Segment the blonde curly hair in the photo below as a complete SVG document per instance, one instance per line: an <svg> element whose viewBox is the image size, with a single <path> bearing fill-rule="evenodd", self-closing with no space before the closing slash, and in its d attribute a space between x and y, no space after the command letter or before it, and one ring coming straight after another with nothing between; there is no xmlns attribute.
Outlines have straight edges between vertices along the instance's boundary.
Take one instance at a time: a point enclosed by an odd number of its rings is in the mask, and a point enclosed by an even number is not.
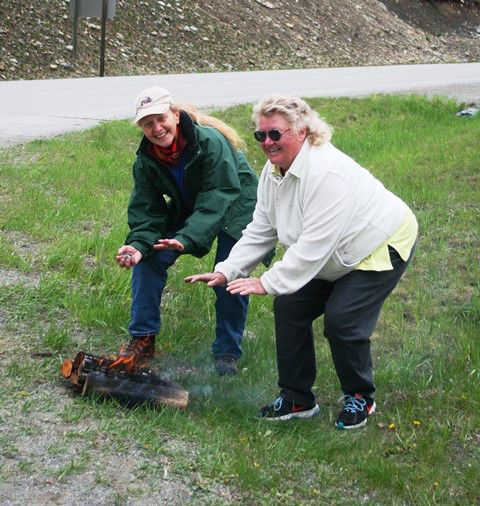
<svg viewBox="0 0 480 506"><path fill-rule="evenodd" d="M280 114L285 117L293 130L298 132L305 127L308 141L312 146L319 146L330 141L332 136L333 131L332 127L319 117L318 113L311 108L305 101L298 97L279 94L271 94L260 100L253 108L252 119L257 125L261 116L267 117L276 114Z"/></svg>

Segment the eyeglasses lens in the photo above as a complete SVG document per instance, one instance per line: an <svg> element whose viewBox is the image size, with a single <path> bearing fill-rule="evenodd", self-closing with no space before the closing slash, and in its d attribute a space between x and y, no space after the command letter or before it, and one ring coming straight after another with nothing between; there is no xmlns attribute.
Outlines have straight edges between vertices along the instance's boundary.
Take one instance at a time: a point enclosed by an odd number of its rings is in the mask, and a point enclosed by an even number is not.
<svg viewBox="0 0 480 506"><path fill-rule="evenodd" d="M268 131L268 133L269 138L273 141L277 141L281 139L282 133L278 130L275 129Z"/></svg>
<svg viewBox="0 0 480 506"><path fill-rule="evenodd" d="M274 142L280 140L282 134L283 133L276 129L272 129L267 132L260 130L255 131L254 134L255 139L259 142L263 142L266 140L267 136Z"/></svg>
<svg viewBox="0 0 480 506"><path fill-rule="evenodd" d="M264 131L256 130L258 131L254 131L254 135L255 139L259 142L264 142L266 139L267 135L268 134Z"/></svg>

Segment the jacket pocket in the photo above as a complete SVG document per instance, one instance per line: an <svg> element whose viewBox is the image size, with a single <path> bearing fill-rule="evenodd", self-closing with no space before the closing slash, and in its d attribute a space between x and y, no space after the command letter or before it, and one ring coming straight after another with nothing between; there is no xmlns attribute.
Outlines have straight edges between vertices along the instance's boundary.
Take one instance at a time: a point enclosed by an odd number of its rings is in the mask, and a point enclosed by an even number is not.
<svg viewBox="0 0 480 506"><path fill-rule="evenodd" d="M361 260L361 258L358 259L349 254L345 251L343 255L337 250L332 254L333 260L333 264L343 269L345 268L350 269L355 267Z"/></svg>

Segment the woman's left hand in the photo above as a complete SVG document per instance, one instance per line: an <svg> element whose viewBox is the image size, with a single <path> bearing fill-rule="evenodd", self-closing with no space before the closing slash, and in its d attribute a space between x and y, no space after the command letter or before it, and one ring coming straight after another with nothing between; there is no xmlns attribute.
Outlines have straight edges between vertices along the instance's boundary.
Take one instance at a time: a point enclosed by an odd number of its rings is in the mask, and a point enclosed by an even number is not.
<svg viewBox="0 0 480 506"><path fill-rule="evenodd" d="M157 241L158 242L152 246L156 250L173 250L180 251L180 252L184 250L184 248L183 244L179 241L175 239L161 239Z"/></svg>
<svg viewBox="0 0 480 506"><path fill-rule="evenodd" d="M226 290L231 294L239 294L243 296L252 294L255 295L266 295L267 293L264 288L259 278L249 277L251 278L242 278L234 280L228 283Z"/></svg>

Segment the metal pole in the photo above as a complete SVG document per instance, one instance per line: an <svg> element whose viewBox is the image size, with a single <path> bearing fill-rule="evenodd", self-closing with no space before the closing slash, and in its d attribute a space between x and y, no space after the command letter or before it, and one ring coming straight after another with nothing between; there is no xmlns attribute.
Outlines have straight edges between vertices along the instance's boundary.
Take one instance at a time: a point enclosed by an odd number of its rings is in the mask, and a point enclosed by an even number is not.
<svg viewBox="0 0 480 506"><path fill-rule="evenodd" d="M75 2L74 5L73 31L73 58L75 61L77 56L78 38L78 33L79 11L79 6L80 0L72 0Z"/></svg>
<svg viewBox="0 0 480 506"><path fill-rule="evenodd" d="M107 10L107 0L102 0L102 13L101 36L100 59L100 71L99 76L102 77L104 76L105 64L105 46L106 32Z"/></svg>

